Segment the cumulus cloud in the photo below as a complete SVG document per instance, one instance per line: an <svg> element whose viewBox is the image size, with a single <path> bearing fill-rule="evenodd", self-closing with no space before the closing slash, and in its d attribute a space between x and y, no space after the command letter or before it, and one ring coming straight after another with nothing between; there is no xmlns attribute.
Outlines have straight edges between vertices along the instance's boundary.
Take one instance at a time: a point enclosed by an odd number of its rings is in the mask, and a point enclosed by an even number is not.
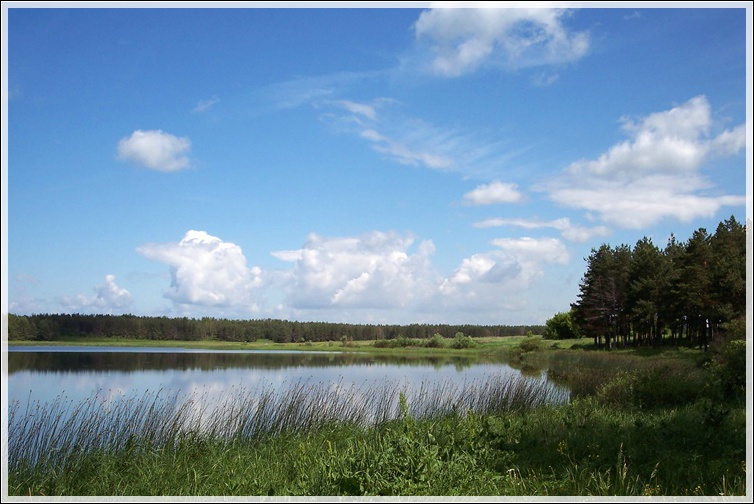
<svg viewBox="0 0 754 504"><path fill-rule="evenodd" d="M172 172L187 168L190 164L187 154L190 149L191 144L188 138L175 136L160 130L150 130L146 131L136 130L128 137L122 139L118 142L117 151L120 159L152 169L167 172Z"/></svg>
<svg viewBox="0 0 754 504"><path fill-rule="evenodd" d="M333 308L388 308L407 307L423 299L433 291L438 279L431 267L429 258L434 252L434 246L431 241L423 241L412 251L415 238L394 233L374 231L357 237L343 237L329 238L311 234L301 249L290 251L279 251L272 254L280 260L293 263L293 268L286 274L284 287L289 305L298 309Z"/></svg>
<svg viewBox="0 0 754 504"><path fill-rule="evenodd" d="M497 249L465 258L459 266L441 285L435 302L449 309L459 309L483 311L495 309L516 309L521 308L527 297L524 293L531 288L534 281L544 275L544 266L551 264L566 264L570 259L569 252L560 240L552 238L534 238L524 237L517 239L495 239L492 243Z"/></svg>
<svg viewBox="0 0 754 504"><path fill-rule="evenodd" d="M522 197L521 193L517 189L516 184L508 184L497 181L492 183L480 186L469 192L464 195L464 203L477 206L507 203L513 203L521 201Z"/></svg>
<svg viewBox="0 0 754 504"><path fill-rule="evenodd" d="M574 226L568 218L561 218L549 221L543 221L536 219L520 219L492 218L486 220L474 223L473 226L479 228L485 228L507 226L514 226L529 229L552 228L561 231L561 235L568 240L578 242L584 242L596 236L607 236L610 232L606 226L586 227Z"/></svg>
<svg viewBox="0 0 754 504"><path fill-rule="evenodd" d="M669 110L651 114L638 120L623 119L623 129L631 138L617 144L597 158L576 161L568 167L564 176L545 187L553 201L569 207L588 210L607 222L628 228L641 228L668 217L688 222L698 217L712 217L720 207L745 204L745 197L733 195L705 195L712 185L699 174L701 169L710 159L736 154L746 146L745 126L741 125L714 135L711 108L705 96L699 96Z"/></svg>
<svg viewBox="0 0 754 504"><path fill-rule="evenodd" d="M417 40L428 44L431 52L431 72L447 77L455 77L472 72L485 65L491 65L507 69L566 63L577 60L585 55L589 48L589 35L584 32L572 32L566 28L564 21L571 11L565 9L549 8L436 8L422 12L414 27Z"/></svg>
<svg viewBox="0 0 754 504"><path fill-rule="evenodd" d="M255 288L262 286L261 270L255 267L249 268L241 247L233 243L224 241L203 231L189 230L178 243L147 244L137 248L137 252L149 259L167 264L170 268L172 280L170 288L163 295L176 303L216 307L245 307L251 310L256 309L252 295Z"/></svg>
<svg viewBox="0 0 754 504"><path fill-rule="evenodd" d="M74 298L66 297L62 298L61 303L68 312L75 312L90 311L94 310L100 313L122 312L130 308L133 303L133 296L125 289L120 287L116 284L114 275L108 274L105 278L105 283L94 287L95 296L89 296L81 294Z"/></svg>

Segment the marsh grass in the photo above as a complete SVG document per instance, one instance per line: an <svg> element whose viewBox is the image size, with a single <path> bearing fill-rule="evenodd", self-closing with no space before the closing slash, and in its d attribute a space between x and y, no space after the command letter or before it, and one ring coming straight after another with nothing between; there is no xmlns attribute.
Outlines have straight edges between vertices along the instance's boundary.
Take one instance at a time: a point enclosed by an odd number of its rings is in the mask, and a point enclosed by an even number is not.
<svg viewBox="0 0 754 504"><path fill-rule="evenodd" d="M552 371L574 387L570 399L540 380L498 376L463 383L447 382L408 388L399 383L385 383L365 391L362 387L300 381L287 388L232 389L220 399L201 391L185 397L170 391L158 391L136 399L99 394L78 404L62 397L49 404L10 405L8 490L11 495L276 495L457 495L546 496L568 495L697 496L746 495L746 411L742 404L720 402L703 381L705 370L690 359L654 359L616 353L561 356L548 351Z"/></svg>
<svg viewBox="0 0 754 504"><path fill-rule="evenodd" d="M557 383L561 383L570 389L572 397L600 396L603 401L619 407L641 407L646 408L679 405L698 399L705 391L709 377L699 362L690 358L654 358L623 352L595 352L551 351L537 354L531 358L540 366L548 368L548 377Z"/></svg>
<svg viewBox="0 0 754 504"><path fill-rule="evenodd" d="M251 389L233 387L220 398L200 391L181 397L177 391L161 390L146 393L143 397L110 396L101 391L76 404L64 396L59 396L51 403L28 402L25 406L15 402L9 407L8 458L10 473L31 469L46 472L70 466L90 453L120 453L133 450L135 446L149 450L177 446L185 439L195 437L230 442L322 429L335 424L352 425L362 428L383 424L403 417L398 396L399 384L388 382L366 388L362 386L298 381L288 387L276 389L269 386ZM484 380L458 384L448 381L431 386L423 382L419 387L401 392L410 405L410 414L413 419L437 418L458 412L495 413L527 408L564 400L562 393L540 381L500 374Z"/></svg>

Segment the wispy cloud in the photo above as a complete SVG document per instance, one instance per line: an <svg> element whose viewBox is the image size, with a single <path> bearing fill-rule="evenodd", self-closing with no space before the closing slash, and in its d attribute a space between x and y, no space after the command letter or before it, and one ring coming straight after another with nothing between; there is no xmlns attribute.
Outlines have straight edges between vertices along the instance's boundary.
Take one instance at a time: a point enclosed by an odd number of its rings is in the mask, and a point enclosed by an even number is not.
<svg viewBox="0 0 754 504"><path fill-rule="evenodd" d="M556 8L441 8L423 11L414 27L417 40L420 44L426 44L430 60L429 69L435 74L446 77L456 77L473 72L485 66L510 69L567 63L583 57L588 51L590 45L588 33L569 31L564 22L571 10Z"/></svg>
<svg viewBox="0 0 754 504"><path fill-rule="evenodd" d="M561 235L569 241L584 242L596 236L606 236L610 234L610 230L606 226L586 227L574 226L568 218L561 218L549 221L544 221L536 219L519 219L491 218L474 223L473 226L479 228L486 228L506 226L520 227L526 229L552 228L561 231Z"/></svg>
<svg viewBox="0 0 754 504"><path fill-rule="evenodd" d="M323 100L313 104L321 113L320 117L338 132L352 134L368 142L373 150L393 161L401 164L462 173L467 176L487 177L492 173L496 173L522 151L511 151L500 138L485 138L461 132L456 129L438 127L420 119L404 115L400 103L393 99L383 97L364 102L348 100Z"/></svg>
<svg viewBox="0 0 754 504"><path fill-rule="evenodd" d="M190 163L187 155L192 145L187 137L178 137L160 130L150 130L146 131L136 130L128 137L122 139L118 142L117 149L118 157L122 160L131 162L157 171L172 172L189 167Z"/></svg>
<svg viewBox="0 0 754 504"><path fill-rule="evenodd" d="M599 216L603 221L627 228L639 228L653 224L664 218L674 218L686 222L698 217L710 217L723 206L744 205L744 195L705 195L714 186L700 174L701 168L713 158L730 156L738 153L746 146L745 125L740 125L714 135L710 106L705 96L698 96L681 105L635 120L623 118L623 129L631 138L615 145L596 159L579 160L569 166L563 176L543 187L553 201L572 208L584 209Z"/></svg>
<svg viewBox="0 0 754 504"><path fill-rule="evenodd" d="M192 110L193 113L201 113L207 111L220 101L220 100L217 96L213 96L212 98L204 100L200 100Z"/></svg>
<svg viewBox="0 0 754 504"><path fill-rule="evenodd" d="M273 84L263 90L264 98L268 101L277 109L288 109L311 105L313 103L330 99L337 101L345 92L364 80L377 78L385 73L381 71L363 72L352 72L344 71L331 74L318 76L301 77Z"/></svg>

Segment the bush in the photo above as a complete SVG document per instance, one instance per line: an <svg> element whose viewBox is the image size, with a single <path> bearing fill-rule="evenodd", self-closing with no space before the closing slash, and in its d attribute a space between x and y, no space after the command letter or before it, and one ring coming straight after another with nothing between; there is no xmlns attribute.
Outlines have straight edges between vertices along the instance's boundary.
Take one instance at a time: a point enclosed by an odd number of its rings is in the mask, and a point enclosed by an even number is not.
<svg viewBox="0 0 754 504"><path fill-rule="evenodd" d="M445 338L441 334L437 333L433 337L429 339L425 342L425 346L429 348L445 348L446 344Z"/></svg>
<svg viewBox="0 0 754 504"><path fill-rule="evenodd" d="M388 339L378 340L374 341L373 346L377 348L404 348L412 345L412 341L408 338L404 336L399 336L398 338L392 339Z"/></svg>
<svg viewBox="0 0 754 504"><path fill-rule="evenodd" d="M546 327L543 335L544 339L573 339L580 338L580 334L578 328L574 322L570 312L561 312L546 321Z"/></svg>
<svg viewBox="0 0 754 504"><path fill-rule="evenodd" d="M531 336L526 338L519 343L519 347L522 352L528 352L542 350L544 345L541 337Z"/></svg>
<svg viewBox="0 0 754 504"><path fill-rule="evenodd" d="M469 336L465 335L461 332L457 332L450 346L455 349L463 349L472 348L476 346L476 342Z"/></svg>
<svg viewBox="0 0 754 504"><path fill-rule="evenodd" d="M726 399L738 398L744 397L746 390L746 340L736 339L724 342L714 348L714 354L711 360L706 366L712 374L712 378L715 384Z"/></svg>

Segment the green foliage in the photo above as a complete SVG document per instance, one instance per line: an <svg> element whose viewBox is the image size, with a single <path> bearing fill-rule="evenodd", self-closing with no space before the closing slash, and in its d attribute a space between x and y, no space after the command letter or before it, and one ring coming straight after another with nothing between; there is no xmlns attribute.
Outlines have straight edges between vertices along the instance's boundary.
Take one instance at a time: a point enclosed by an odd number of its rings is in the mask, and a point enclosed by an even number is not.
<svg viewBox="0 0 754 504"><path fill-rule="evenodd" d="M373 343L373 346L380 348L404 348L417 345L417 342L403 336L398 336L400 337L394 339L378 340Z"/></svg>
<svg viewBox="0 0 754 504"><path fill-rule="evenodd" d="M740 399L745 397L746 387L746 365L747 361L746 344L745 340L736 339L725 341L715 347L715 351L711 361L707 363L707 367L711 373L715 381L715 385L719 388L724 398L728 399L735 398Z"/></svg>
<svg viewBox="0 0 754 504"><path fill-rule="evenodd" d="M322 322L305 322L267 319L242 320L216 319L208 316L200 319L156 317L126 315L42 314L26 316L8 314L9 340L52 340L64 337L143 339L149 340L254 342L268 340L277 343L286 343L294 341L336 342L344 335L351 341L380 340L392 340L401 335L413 341L430 340L436 333L448 339L459 331L474 337L490 337L519 336L528 331L542 332L544 326L470 325L416 324L398 325L349 324Z"/></svg>
<svg viewBox="0 0 754 504"><path fill-rule="evenodd" d="M472 338L471 336L465 335L461 332L457 332L454 337L452 342L450 346L455 349L464 349L473 348L476 346L476 342Z"/></svg>
<svg viewBox="0 0 754 504"><path fill-rule="evenodd" d="M555 315L546 321L546 328L543 334L543 339L553 339L557 340L568 339L576 339L581 337L578 328L575 324L572 317L571 312L560 312Z"/></svg>
<svg viewBox="0 0 754 504"><path fill-rule="evenodd" d="M665 249L661 250L646 236L632 248L624 244L614 247L604 244L598 249L592 249L579 289L578 301L572 305L573 316L583 334L593 338L598 346L612 347L612 342L620 341L635 346L655 346L668 341L675 344L692 342L706 350L726 324L745 314L746 228L732 217L728 220L721 222L712 236L705 228L696 229L685 243L678 242L672 235Z"/></svg>
<svg viewBox="0 0 754 504"><path fill-rule="evenodd" d="M531 336L524 339L519 343L519 347L522 352L530 352L542 350L544 349L544 345L541 337L535 336Z"/></svg>
<svg viewBox="0 0 754 504"><path fill-rule="evenodd" d="M446 348L446 340L441 334L437 333L431 338L426 341L425 346L429 348Z"/></svg>

